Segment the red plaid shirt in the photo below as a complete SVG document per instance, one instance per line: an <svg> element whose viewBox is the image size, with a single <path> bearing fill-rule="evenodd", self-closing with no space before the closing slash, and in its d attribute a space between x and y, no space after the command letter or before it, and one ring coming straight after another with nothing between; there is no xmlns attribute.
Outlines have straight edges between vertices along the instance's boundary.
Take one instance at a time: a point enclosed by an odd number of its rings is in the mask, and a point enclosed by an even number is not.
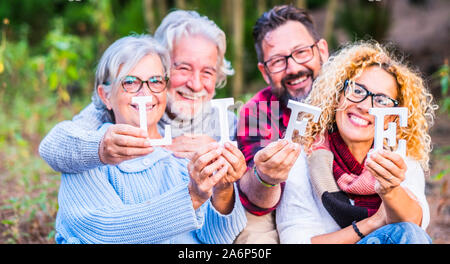
<svg viewBox="0 0 450 264"><path fill-rule="evenodd" d="M270 86L260 91L247 102L242 108L240 112L237 130L237 138L238 146L244 155L249 169L253 168L253 158L256 153L271 142L283 138L288 124L291 111L286 105L282 104L279 100L271 91ZM247 211L255 215L263 215L271 212L276 208L278 204L271 208L267 209L258 207L250 202L245 194L239 188L240 200ZM283 182L281 185L282 194L283 192L285 183Z"/></svg>

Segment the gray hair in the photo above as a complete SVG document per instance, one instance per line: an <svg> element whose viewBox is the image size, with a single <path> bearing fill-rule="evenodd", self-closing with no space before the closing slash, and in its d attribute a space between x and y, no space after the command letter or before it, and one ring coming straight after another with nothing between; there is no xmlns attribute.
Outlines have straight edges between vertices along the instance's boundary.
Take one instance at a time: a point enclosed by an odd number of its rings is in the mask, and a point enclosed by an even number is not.
<svg viewBox="0 0 450 264"><path fill-rule="evenodd" d="M106 110L106 107L102 101L98 94L97 87L100 85L104 85L105 91L108 95L111 91L126 74L133 69L140 60L149 54L155 54L160 57L164 70L165 76L169 77L170 73L170 58L167 49L165 48L150 35L143 34L141 35L131 35L119 39L109 46L103 54L97 66L95 78L95 87L92 99L97 109L102 109Z"/></svg>
<svg viewBox="0 0 450 264"><path fill-rule="evenodd" d="M176 10L168 14L163 20L155 32L154 37L172 53L174 44L182 37L186 36L201 35L209 39L216 44L218 51L218 60L217 71L216 88L225 87L227 75L233 75L234 71L230 62L225 59L226 45L226 37L224 32L211 20L205 16L201 16L195 11Z"/></svg>

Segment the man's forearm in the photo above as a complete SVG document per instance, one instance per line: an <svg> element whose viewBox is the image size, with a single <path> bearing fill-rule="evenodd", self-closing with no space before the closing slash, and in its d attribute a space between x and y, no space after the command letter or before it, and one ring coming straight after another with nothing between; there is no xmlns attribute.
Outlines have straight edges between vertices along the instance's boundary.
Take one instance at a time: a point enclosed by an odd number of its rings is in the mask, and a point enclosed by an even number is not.
<svg viewBox="0 0 450 264"><path fill-rule="evenodd" d="M56 171L67 173L77 173L103 165L99 158L98 152L100 143L105 131L98 131L104 122L111 121L106 110L97 109L92 102L71 120L64 121L57 124L46 136L39 145L39 152L42 158Z"/></svg>
<svg viewBox="0 0 450 264"><path fill-rule="evenodd" d="M257 206L261 208L271 208L275 206L278 202L281 196L281 186L279 185L272 187L267 187L260 183L254 174L252 169L250 167L240 180L239 184L241 190L247 197L250 202Z"/></svg>
<svg viewBox="0 0 450 264"><path fill-rule="evenodd" d="M71 121L65 121L56 125L42 141L39 147L39 152L42 158L56 171L67 173L76 173L91 169L102 165L98 155L99 144L104 133L104 131L87 131L79 128Z"/></svg>

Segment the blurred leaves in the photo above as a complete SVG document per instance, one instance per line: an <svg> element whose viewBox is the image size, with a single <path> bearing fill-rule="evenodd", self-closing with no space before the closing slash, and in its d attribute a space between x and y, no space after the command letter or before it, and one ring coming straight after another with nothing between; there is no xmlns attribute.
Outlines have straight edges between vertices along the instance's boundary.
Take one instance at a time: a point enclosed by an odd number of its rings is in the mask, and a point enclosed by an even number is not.
<svg viewBox="0 0 450 264"><path fill-rule="evenodd" d="M448 94L449 80L449 65L447 57L444 61L443 65L432 75L433 78L438 80L441 90L441 106L440 108L441 112L444 112L450 115L450 94Z"/></svg>
<svg viewBox="0 0 450 264"><path fill-rule="evenodd" d="M52 28L45 36L40 46L34 49L25 36L16 41L8 41L6 32L7 28L5 22L2 28L2 36L0 50L0 64L4 67L0 77L0 166L0 181L5 188L0 189L0 209L3 217L0 222L0 230L4 230L1 235L7 238L6 243L25 243L31 240L47 243L52 241L54 233L53 223L57 210L57 193L59 185L59 173L54 172L39 156L37 148L42 138L58 121L69 119L87 103L92 90L92 83L95 59L92 38L83 38L65 32L62 18L55 20Z"/></svg>
<svg viewBox="0 0 450 264"><path fill-rule="evenodd" d="M45 62L45 73L48 78L48 82L50 91L56 91L60 99L65 103L69 102L70 96L67 90L68 85L79 80L78 69L82 71L83 68L78 68L79 63L82 59L84 48L79 48L82 47L80 38L74 35L64 34L64 26L62 18L57 18L54 23L55 27L46 37L44 45L48 51Z"/></svg>
<svg viewBox="0 0 450 264"><path fill-rule="evenodd" d="M368 33L370 32L370 37L378 41L382 41L387 34L391 21L389 5L388 1L375 1L345 0L340 6L337 22L348 34L352 40L360 40L369 37Z"/></svg>
<svg viewBox="0 0 450 264"><path fill-rule="evenodd" d="M447 170L443 170L438 173L432 177L432 180L435 181L440 181L443 177L444 176L449 173L450 173L450 169L445 169Z"/></svg>

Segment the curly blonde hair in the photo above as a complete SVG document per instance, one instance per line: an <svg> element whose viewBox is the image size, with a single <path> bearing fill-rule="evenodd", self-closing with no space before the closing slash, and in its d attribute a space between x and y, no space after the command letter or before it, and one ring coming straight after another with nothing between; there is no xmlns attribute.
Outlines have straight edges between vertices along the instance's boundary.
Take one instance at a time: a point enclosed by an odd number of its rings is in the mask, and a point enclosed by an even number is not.
<svg viewBox="0 0 450 264"><path fill-rule="evenodd" d="M338 52L331 56L323 66L321 72L314 82L312 90L305 103L320 107L323 111L318 123L309 122L304 137L295 137L295 141L304 145L305 149L310 153L316 144L322 144L328 131L332 130L335 125L335 116L343 86L346 79L351 80L357 79L365 69L371 66L378 65L395 77L398 85L398 98L399 106L408 108L408 127L398 127L400 132L396 134L398 139L405 139L407 143L407 155L418 161L425 171L429 171L429 154L432 148L429 130L434 120L434 110L438 107L433 104L432 95L427 91L424 81L418 72L413 70L389 53L386 48L374 41L363 41L343 46Z"/></svg>

